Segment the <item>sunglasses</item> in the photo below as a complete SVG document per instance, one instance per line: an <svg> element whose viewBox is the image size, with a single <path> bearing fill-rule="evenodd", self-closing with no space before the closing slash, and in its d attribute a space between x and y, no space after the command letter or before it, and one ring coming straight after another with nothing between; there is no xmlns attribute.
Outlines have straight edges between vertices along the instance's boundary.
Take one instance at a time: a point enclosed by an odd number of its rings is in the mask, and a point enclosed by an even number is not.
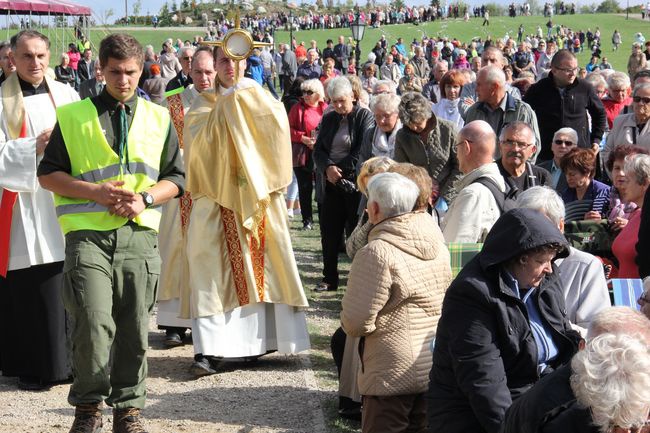
<svg viewBox="0 0 650 433"><path fill-rule="evenodd" d="M310 90L306 90L302 92L303 96L311 96L314 92Z"/></svg>
<svg viewBox="0 0 650 433"><path fill-rule="evenodd" d="M571 146L575 144L571 141L566 140L562 140L556 139L558 140L554 140L554 144L562 146L561 145Z"/></svg>
<svg viewBox="0 0 650 433"><path fill-rule="evenodd" d="M633 102L638 103L646 104L650 104L650 97L633 96Z"/></svg>

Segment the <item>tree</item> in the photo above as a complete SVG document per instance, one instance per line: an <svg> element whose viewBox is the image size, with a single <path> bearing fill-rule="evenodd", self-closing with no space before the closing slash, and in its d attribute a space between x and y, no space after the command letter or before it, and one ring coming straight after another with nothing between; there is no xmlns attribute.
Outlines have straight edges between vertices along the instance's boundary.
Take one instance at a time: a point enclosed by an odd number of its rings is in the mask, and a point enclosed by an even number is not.
<svg viewBox="0 0 650 433"><path fill-rule="evenodd" d="M111 8L105 10L104 11L101 18L102 19L102 23L103 25L107 25L109 20L113 15L114 17L114 10Z"/></svg>
<svg viewBox="0 0 650 433"><path fill-rule="evenodd" d="M598 6L597 11L599 13L620 13L622 10L616 0L605 0Z"/></svg>
<svg viewBox="0 0 650 433"><path fill-rule="evenodd" d="M142 1L141 0L137 0L133 3L132 10L132 14L134 19L134 23L137 24L137 20L139 15L140 15L142 5Z"/></svg>
<svg viewBox="0 0 650 433"><path fill-rule="evenodd" d="M166 26L170 26L172 21L171 20L171 15L168 4L165 2L161 8L159 15L159 26L165 27Z"/></svg>
<svg viewBox="0 0 650 433"><path fill-rule="evenodd" d="M405 2L402 0L394 0L391 2L391 6L395 9L399 10L405 7Z"/></svg>

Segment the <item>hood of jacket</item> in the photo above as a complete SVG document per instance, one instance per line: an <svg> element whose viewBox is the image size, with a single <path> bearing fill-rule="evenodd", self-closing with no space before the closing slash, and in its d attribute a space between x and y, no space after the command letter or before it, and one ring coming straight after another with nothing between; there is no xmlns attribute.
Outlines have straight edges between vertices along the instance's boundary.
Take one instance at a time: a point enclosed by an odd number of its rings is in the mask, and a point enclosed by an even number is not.
<svg viewBox="0 0 650 433"><path fill-rule="evenodd" d="M370 232L368 236L368 241L379 240L386 242L408 254L423 260L431 260L437 257L440 253L440 248L444 246L444 241L441 232L432 216L425 212L412 212L385 219L375 226Z"/></svg>
<svg viewBox="0 0 650 433"><path fill-rule="evenodd" d="M531 249L552 243L561 245L563 249L556 258L562 258L567 256L569 252L567 240L555 225L544 215L537 211L529 209L514 209L505 213L497 220L487 236L482 250L479 254L479 263L484 270L512 259Z"/></svg>

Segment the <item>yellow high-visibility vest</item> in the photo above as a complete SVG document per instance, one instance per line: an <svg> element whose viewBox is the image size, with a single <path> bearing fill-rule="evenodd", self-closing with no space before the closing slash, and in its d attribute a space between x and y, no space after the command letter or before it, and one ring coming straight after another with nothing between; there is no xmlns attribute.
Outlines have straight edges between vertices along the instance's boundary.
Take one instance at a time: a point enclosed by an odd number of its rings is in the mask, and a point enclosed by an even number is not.
<svg viewBox="0 0 650 433"><path fill-rule="evenodd" d="M146 190L157 183L161 158L170 126L170 118L168 110L143 99L138 99L134 116L128 134L128 166L121 166L118 155L107 141L100 124L97 111L92 101L89 98L57 108L57 118L71 163L71 176L84 181L100 184L112 180L125 181L123 188L137 193ZM108 214L107 208L95 202L82 199L66 197L55 194L54 199L58 219L64 235L71 231L86 230L107 231L121 227L128 221L126 218ZM133 220L136 224L158 231L161 215L160 208L153 207L145 210Z"/></svg>

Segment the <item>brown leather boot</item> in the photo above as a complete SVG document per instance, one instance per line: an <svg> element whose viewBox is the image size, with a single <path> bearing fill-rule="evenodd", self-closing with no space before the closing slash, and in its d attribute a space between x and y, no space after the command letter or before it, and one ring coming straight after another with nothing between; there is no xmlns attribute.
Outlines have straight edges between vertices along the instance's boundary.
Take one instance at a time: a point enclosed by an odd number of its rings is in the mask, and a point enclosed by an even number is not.
<svg viewBox="0 0 650 433"><path fill-rule="evenodd" d="M121 409L113 409L113 433L147 433L142 423L140 416L140 409L136 408L125 408Z"/></svg>
<svg viewBox="0 0 650 433"><path fill-rule="evenodd" d="M101 433L103 424L102 421L102 412L100 408L100 403L94 404L82 404L75 407L75 416L74 421L69 433Z"/></svg>

